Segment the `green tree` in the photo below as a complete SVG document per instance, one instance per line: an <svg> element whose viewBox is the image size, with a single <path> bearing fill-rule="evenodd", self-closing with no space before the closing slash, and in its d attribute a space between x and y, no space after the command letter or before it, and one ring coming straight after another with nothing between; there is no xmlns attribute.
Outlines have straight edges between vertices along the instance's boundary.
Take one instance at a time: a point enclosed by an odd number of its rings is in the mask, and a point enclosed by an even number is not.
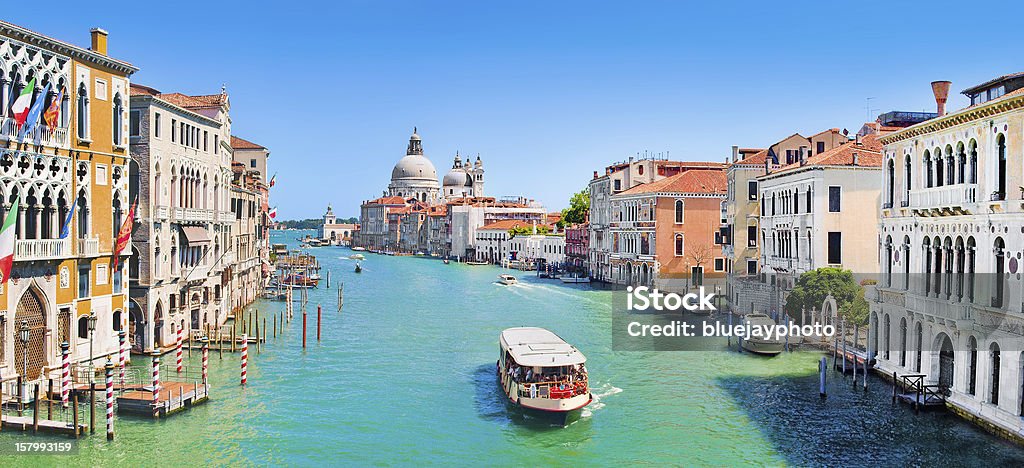
<svg viewBox="0 0 1024 468"><path fill-rule="evenodd" d="M557 224L560 229L568 225L579 224L586 222L588 218L590 203L589 189L585 189L581 191L573 194L570 198L570 206L562 210L560 219Z"/></svg>
<svg viewBox="0 0 1024 468"><path fill-rule="evenodd" d="M521 225L510 229L508 231L510 238L519 235L533 235L533 225ZM545 234L549 233L550 229L547 225L538 224L536 227L537 229L537 234Z"/></svg>
<svg viewBox="0 0 1024 468"><path fill-rule="evenodd" d="M820 311L826 297L831 294L836 301L840 315L857 323L866 323L868 315L866 302L863 288L855 280L851 271L838 268L821 268L801 274L798 279L796 285L787 297L785 310L792 318L800 318L802 308L808 311L815 309Z"/></svg>

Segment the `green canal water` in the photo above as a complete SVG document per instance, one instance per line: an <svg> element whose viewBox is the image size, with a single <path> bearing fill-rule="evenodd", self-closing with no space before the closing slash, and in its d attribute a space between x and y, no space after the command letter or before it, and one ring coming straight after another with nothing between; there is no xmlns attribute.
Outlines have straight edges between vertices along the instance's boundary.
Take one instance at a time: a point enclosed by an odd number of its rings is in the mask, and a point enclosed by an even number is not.
<svg viewBox="0 0 1024 468"><path fill-rule="evenodd" d="M422 464L547 465L833 465L1022 465L1024 452L946 413L913 414L912 410L890 404L890 388L878 379L869 379L869 392L855 391L836 374L830 375L828 400L817 397L817 353L804 350L769 359L731 352L618 352L611 350L611 292L584 285L566 285L520 273L521 283L510 288L495 283L499 268L446 265L432 259L367 255L362 274L354 274L349 249L330 247L312 250L332 277L332 290L322 287L311 292L309 348L301 350L301 319L294 321L259 354L250 349L248 387L239 387L238 355L211 353L211 402L160 421L123 417L116 421L117 440L106 442L100 421L97 434L78 441L78 454L43 457L0 453L0 466L300 465L418 465ZM595 399L577 422L563 429L510 410L494 378L498 334L503 328L526 325L547 327L585 352ZM0 443L68 439L26 435L4 430ZM324 304L322 341L315 341L316 303ZM283 302L255 303L262 314L280 314ZM273 242L290 242L303 232L273 232ZM344 310L337 312L336 287L344 281ZM147 366L148 359L135 357L135 366ZM199 352L194 352L189 364L199 366Z"/></svg>

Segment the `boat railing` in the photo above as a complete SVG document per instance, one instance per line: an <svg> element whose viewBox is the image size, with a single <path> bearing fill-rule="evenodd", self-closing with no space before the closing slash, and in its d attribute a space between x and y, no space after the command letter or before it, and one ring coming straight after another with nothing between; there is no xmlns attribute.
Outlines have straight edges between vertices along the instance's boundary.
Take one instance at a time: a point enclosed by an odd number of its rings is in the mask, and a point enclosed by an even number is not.
<svg viewBox="0 0 1024 468"><path fill-rule="evenodd" d="M563 399L586 394L588 387L586 379L570 381L569 380L555 381L533 382L521 382L519 392L521 398L536 398Z"/></svg>

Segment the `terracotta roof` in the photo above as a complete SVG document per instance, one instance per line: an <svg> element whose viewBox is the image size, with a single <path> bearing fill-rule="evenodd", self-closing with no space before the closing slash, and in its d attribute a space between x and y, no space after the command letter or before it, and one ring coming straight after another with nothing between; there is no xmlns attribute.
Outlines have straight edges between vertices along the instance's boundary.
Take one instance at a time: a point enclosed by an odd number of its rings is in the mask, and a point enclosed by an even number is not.
<svg viewBox="0 0 1024 468"><path fill-rule="evenodd" d="M860 138L860 142L849 142L825 152L807 158L806 163L802 165L798 162L784 166L771 174L775 174L807 166L841 166L882 167L882 145L878 140L878 134L870 134ZM857 154L857 162L855 165L852 157Z"/></svg>
<svg viewBox="0 0 1024 468"><path fill-rule="evenodd" d="M500 220L485 225L477 229L480 230L493 230L506 231L513 228L521 226L532 227L532 223L521 220Z"/></svg>
<svg viewBox="0 0 1024 468"><path fill-rule="evenodd" d="M221 94L192 96L180 93L162 93L157 89L135 83L130 83L130 96L144 96L146 95L156 97L169 103L187 109L198 109L217 108L226 102L227 96Z"/></svg>
<svg viewBox="0 0 1024 468"><path fill-rule="evenodd" d="M398 205L405 205L406 201L404 198L396 196L392 196L388 197L383 197L365 202L364 204L375 204Z"/></svg>
<svg viewBox="0 0 1024 468"><path fill-rule="evenodd" d="M737 162L736 164L751 165L763 165L767 159L768 153L768 149L763 149Z"/></svg>
<svg viewBox="0 0 1024 468"><path fill-rule="evenodd" d="M692 169L679 174L646 184L641 184L617 195L628 195L659 192L692 193L723 194L727 189L727 177L725 171L719 170L708 170Z"/></svg>
<svg viewBox="0 0 1024 468"><path fill-rule="evenodd" d="M230 143L232 148L237 149L266 149L265 147L251 142L236 136L232 134Z"/></svg>
<svg viewBox="0 0 1024 468"><path fill-rule="evenodd" d="M961 91L961 94L967 95L988 87L994 84L1007 79L1016 78L1024 76L1024 72L1017 72L1003 75L992 79L977 85L973 86Z"/></svg>
<svg viewBox="0 0 1024 468"><path fill-rule="evenodd" d="M443 205L434 205L430 206L428 212L428 216L445 216L447 213L447 205L441 204Z"/></svg>

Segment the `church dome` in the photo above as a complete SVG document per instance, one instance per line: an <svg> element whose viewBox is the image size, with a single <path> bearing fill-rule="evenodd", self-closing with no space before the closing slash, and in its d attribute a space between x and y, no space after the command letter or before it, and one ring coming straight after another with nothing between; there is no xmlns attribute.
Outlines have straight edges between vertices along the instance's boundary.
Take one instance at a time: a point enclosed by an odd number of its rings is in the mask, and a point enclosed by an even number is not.
<svg viewBox="0 0 1024 468"><path fill-rule="evenodd" d="M407 155L400 159L393 169L392 174L392 181L403 179L432 179L436 185L437 175L436 170L432 163L423 155L410 154L412 155Z"/></svg>
<svg viewBox="0 0 1024 468"><path fill-rule="evenodd" d="M445 175L442 182L443 186L447 187L451 186L458 187L464 186L468 177L465 171L459 168L453 168Z"/></svg>

